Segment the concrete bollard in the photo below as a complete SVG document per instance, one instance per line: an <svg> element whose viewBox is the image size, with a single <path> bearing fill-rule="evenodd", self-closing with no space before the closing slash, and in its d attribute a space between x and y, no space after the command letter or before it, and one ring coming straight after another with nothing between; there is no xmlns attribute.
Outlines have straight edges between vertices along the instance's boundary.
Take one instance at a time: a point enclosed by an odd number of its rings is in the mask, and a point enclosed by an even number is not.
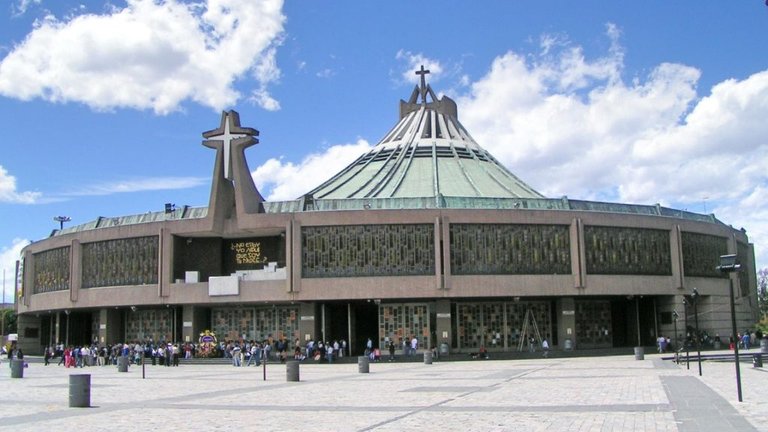
<svg viewBox="0 0 768 432"><path fill-rule="evenodd" d="M425 364L432 364L433 358L432 352L430 351L425 351L423 355L424 363Z"/></svg>
<svg viewBox="0 0 768 432"><path fill-rule="evenodd" d="M366 356L359 356L358 359L358 365L359 373L369 373L369 358Z"/></svg>
<svg viewBox="0 0 768 432"><path fill-rule="evenodd" d="M763 354L768 354L768 337L763 337L760 341L760 352Z"/></svg>
<svg viewBox="0 0 768 432"><path fill-rule="evenodd" d="M644 347L640 346L638 347L634 347L634 350L635 360L644 360Z"/></svg>
<svg viewBox="0 0 768 432"><path fill-rule="evenodd" d="M91 374L73 374L69 376L69 407L74 408L85 408L90 407Z"/></svg>
<svg viewBox="0 0 768 432"><path fill-rule="evenodd" d="M11 359L11 378L23 378L24 364L24 359Z"/></svg>
<svg viewBox="0 0 768 432"><path fill-rule="evenodd" d="M121 372L128 372L128 357L122 356L118 358L118 371Z"/></svg>
<svg viewBox="0 0 768 432"><path fill-rule="evenodd" d="M297 361L288 361L286 364L286 380L289 382L300 382L300 366L299 368L300 363Z"/></svg>

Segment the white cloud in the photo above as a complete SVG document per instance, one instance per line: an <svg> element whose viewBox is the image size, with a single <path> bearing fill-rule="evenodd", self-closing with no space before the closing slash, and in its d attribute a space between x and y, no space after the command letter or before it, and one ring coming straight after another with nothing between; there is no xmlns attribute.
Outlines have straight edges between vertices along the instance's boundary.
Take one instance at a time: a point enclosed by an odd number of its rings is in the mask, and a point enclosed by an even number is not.
<svg viewBox="0 0 768 432"><path fill-rule="evenodd" d="M10 246L3 247L0 251L0 266L3 266L0 270L0 275L5 274L5 279L1 283L3 283L5 287L5 296L3 300L5 302L12 302L14 298L16 261L19 260L21 251L25 247L30 243L28 240L18 239L14 239Z"/></svg>
<svg viewBox="0 0 768 432"><path fill-rule="evenodd" d="M22 192L17 191L16 178L8 173L7 170L0 166L0 203L4 202L8 203L33 204L39 201L43 194L37 192L26 191Z"/></svg>
<svg viewBox="0 0 768 432"><path fill-rule="evenodd" d="M196 187L208 183L209 179L205 178L187 177L160 177L156 178L145 178L94 185L80 190L69 192L62 195L67 196L94 196L109 195L117 193L128 193L148 191L184 189Z"/></svg>
<svg viewBox="0 0 768 432"><path fill-rule="evenodd" d="M279 79L279 70L274 62L275 46L280 44L284 20L281 0L208 0L204 3L184 3L178 0L129 0L124 8L114 7L104 15L82 14L61 19L50 16L37 22L31 33L0 62L0 95L25 100L39 98L53 102L79 102L98 110L107 110L119 107L150 109L162 114L177 110L182 102L189 100L218 110L235 104L241 95L234 87L234 82L250 72L256 80L262 99L270 109L276 106L267 93L267 85Z"/></svg>
<svg viewBox="0 0 768 432"><path fill-rule="evenodd" d="M433 82L437 81L443 72L443 68L440 62L437 60L429 58L420 53L413 53L409 51L399 50L396 55L396 59L402 63L399 74L400 83L410 83L415 84L420 81L420 76L414 72L420 70L421 66L430 71L429 82Z"/></svg>
<svg viewBox="0 0 768 432"><path fill-rule="evenodd" d="M277 201L294 199L310 191L332 176L340 171L364 153L370 150L372 146L366 141L361 139L352 144L333 145L321 153L310 154L297 164L273 158L256 168L252 174L255 182L268 201Z"/></svg>
<svg viewBox="0 0 768 432"><path fill-rule="evenodd" d="M33 5L39 5L41 2L41 0L19 0L11 4L11 12L13 16L19 16L25 14L29 7Z"/></svg>
<svg viewBox="0 0 768 432"><path fill-rule="evenodd" d="M582 49L552 37L543 43L539 56L509 52L495 59L486 75L470 84L466 94L456 96L460 119L478 141L521 178L547 196L646 204L660 203L699 212L714 212L720 219L738 228L745 227L756 249L758 267L768 266L768 227L768 141L768 122L768 71L759 72L741 80L731 79L715 85L705 97L696 92L701 72L694 67L670 63L659 64L646 75L623 78L624 52L618 41L619 29L609 24L606 32L611 44L606 54L598 59L586 59ZM272 159L253 172L258 185L271 189L270 200L293 199L315 187L368 149L368 144L361 141L358 146L334 146L297 164ZM415 67L440 63L401 50L397 59L408 59L409 80ZM346 154L343 162L337 161L337 151Z"/></svg>
<svg viewBox="0 0 768 432"><path fill-rule="evenodd" d="M617 39L619 30L610 25L607 32L612 46L602 58L586 59L581 48L571 46L555 36L542 41L542 56L530 56L509 52L495 59L488 73L472 84L468 93L458 97L460 119L476 139L521 178L546 195L648 204L669 203L701 213L705 196L720 219L737 227L744 226L757 246L758 265L768 265L768 253L762 245L768 244L768 176L765 169L768 164L768 122L768 71L758 72L743 80L731 79L715 85L710 94L702 97L696 92L701 71L689 66L669 63L658 64L646 77L634 77L626 84L622 78L624 53Z"/></svg>

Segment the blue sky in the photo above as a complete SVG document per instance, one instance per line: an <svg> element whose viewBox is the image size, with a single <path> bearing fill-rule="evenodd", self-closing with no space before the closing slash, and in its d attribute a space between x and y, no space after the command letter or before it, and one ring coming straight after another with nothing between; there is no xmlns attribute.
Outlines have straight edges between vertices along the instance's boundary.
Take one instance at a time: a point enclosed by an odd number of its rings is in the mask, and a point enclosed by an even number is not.
<svg viewBox="0 0 768 432"><path fill-rule="evenodd" d="M737 228L744 227L756 247L758 267L768 266L768 183L766 179L768 116L768 9L762 0L710 1L488 1L484 3L452 1L345 1L169 0L95 1L11 0L0 3L0 263L6 271L6 300L11 300L14 262L27 242L45 239L58 225L52 217L66 214L75 225L103 217L161 211L164 204L207 206L214 153L201 145L201 132L218 127L222 109L239 110L243 125L261 130L260 143L246 152L257 186L269 200L292 199L318 185L378 141L397 120L398 100L407 98L418 77L413 73L422 63L433 72L427 77L434 90L458 101L460 119L477 141L531 186L548 196L665 205L714 215Z"/></svg>

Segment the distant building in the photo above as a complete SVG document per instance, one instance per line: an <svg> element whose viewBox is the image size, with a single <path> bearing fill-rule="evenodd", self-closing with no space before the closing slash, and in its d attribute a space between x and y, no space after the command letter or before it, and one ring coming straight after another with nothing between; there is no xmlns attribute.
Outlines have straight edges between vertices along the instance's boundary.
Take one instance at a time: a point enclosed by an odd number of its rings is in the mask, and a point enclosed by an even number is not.
<svg viewBox="0 0 768 432"><path fill-rule="evenodd" d="M481 147L459 121L456 103L446 96L438 100L420 70L422 79L408 101L400 101L400 120L371 151L303 196L293 201L265 202L253 182L244 151L257 142L257 130L241 127L237 112L223 112L219 128L203 134L205 146L216 150L209 206L204 208L166 206L165 211L105 218L55 231L49 238L27 245L20 259L18 308L21 345L31 353L57 341L79 344L142 340L196 342L200 333L210 329L221 339L348 340L353 354L361 352L368 337L379 347L417 337L420 349L436 347L454 352L526 350L529 338L545 338L558 350L653 345L659 334L673 337L673 310L679 314L678 335L685 335L684 316L693 326L693 308L684 309L683 298L698 288L699 328L712 334L729 335L728 279L715 270L720 255L736 253L744 270L736 283L736 309L740 329L753 325L757 315L754 251L745 232L732 228L713 217L665 207L546 198L522 181ZM317 179L307 179L308 190Z"/></svg>

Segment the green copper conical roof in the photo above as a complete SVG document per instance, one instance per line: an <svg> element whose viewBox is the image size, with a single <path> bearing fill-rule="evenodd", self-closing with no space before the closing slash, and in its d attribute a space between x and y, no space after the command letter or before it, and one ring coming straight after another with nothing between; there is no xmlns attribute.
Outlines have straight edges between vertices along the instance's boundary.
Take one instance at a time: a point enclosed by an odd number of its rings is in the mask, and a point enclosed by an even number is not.
<svg viewBox="0 0 768 432"><path fill-rule="evenodd" d="M421 75L421 85L415 87L408 102L400 100L400 120L373 149L359 157L356 161L308 194L315 199L388 198L441 197L524 198L543 198L543 196L510 172L489 153L477 144L458 119L456 103L445 95L438 100L430 86L425 83L424 75L429 72L423 68L416 73ZM427 96L431 98L432 102L427 102Z"/></svg>

